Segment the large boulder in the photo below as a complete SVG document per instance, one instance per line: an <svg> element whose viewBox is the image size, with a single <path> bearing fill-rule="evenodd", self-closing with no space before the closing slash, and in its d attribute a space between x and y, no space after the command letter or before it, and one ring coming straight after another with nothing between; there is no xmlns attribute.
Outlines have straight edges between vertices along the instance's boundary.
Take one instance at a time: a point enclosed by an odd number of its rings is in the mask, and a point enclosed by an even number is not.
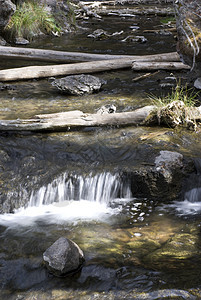
<svg viewBox="0 0 201 300"><path fill-rule="evenodd" d="M16 5L11 2L13 1L9 0L0 0L0 33L2 32L8 23L10 18L15 11L16 9Z"/></svg>
<svg viewBox="0 0 201 300"><path fill-rule="evenodd" d="M78 95L89 94L99 91L101 87L103 82L98 78L94 76L81 74L82 75L77 75L67 76L63 78L54 80L51 84L56 87L61 91L68 94L74 95Z"/></svg>
<svg viewBox="0 0 201 300"><path fill-rule="evenodd" d="M159 155L155 157L153 163L150 162L150 166L148 165L143 166L135 170L130 174L131 178L131 189L134 196L139 197L148 197L163 202L172 200L177 199L181 196L182 188L184 181L191 173L195 172L195 166L193 160L185 159L182 154L172 151L160 151Z"/></svg>
<svg viewBox="0 0 201 300"><path fill-rule="evenodd" d="M84 255L82 251L77 244L72 241L71 240L64 237L61 237L53 244L43 253L43 259L46 265L46 266L50 271L50 272L56 276L63 276L69 273L77 271L80 268L84 261Z"/></svg>
<svg viewBox="0 0 201 300"><path fill-rule="evenodd" d="M67 32L71 31L72 27L72 24L74 27L74 13L69 2L70 1L63 0L57 1L59 0L40 0L41 4L44 5L45 5L46 9L50 12L62 27L63 31Z"/></svg>

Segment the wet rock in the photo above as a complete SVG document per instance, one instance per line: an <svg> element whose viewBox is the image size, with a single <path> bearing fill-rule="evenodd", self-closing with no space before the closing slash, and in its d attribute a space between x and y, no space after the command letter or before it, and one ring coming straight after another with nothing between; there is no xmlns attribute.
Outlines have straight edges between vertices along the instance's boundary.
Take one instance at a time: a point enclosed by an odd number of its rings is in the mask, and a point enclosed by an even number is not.
<svg viewBox="0 0 201 300"><path fill-rule="evenodd" d="M6 84L0 83L0 91L7 90L16 90L17 88L17 86L15 85Z"/></svg>
<svg viewBox="0 0 201 300"><path fill-rule="evenodd" d="M9 21L10 18L15 11L16 10L16 6L13 4L11 0L0 0L0 32L2 32L6 26Z"/></svg>
<svg viewBox="0 0 201 300"><path fill-rule="evenodd" d="M6 46L7 42L6 43L5 39L3 39L0 35L0 46Z"/></svg>
<svg viewBox="0 0 201 300"><path fill-rule="evenodd" d="M21 37L17 37L14 39L14 43L17 45L25 45L29 44L29 41L26 39Z"/></svg>
<svg viewBox="0 0 201 300"><path fill-rule="evenodd" d="M115 113L116 111L116 107L113 105L107 104L109 105L105 105L101 107L101 108L97 110L97 114L102 114L100 115L104 114L106 114L110 113L108 114Z"/></svg>
<svg viewBox="0 0 201 300"><path fill-rule="evenodd" d="M52 85L57 87L59 90L68 94L77 95L90 94L99 91L103 83L99 78L91 75L87 75L81 74L82 75L77 75L69 76L59 79L53 80Z"/></svg>
<svg viewBox="0 0 201 300"><path fill-rule="evenodd" d="M155 165L157 172L161 172L166 179L168 183L172 181L173 172L177 169L182 169L183 167L183 155L177 152L167 151L160 151L160 155L155 159Z"/></svg>
<svg viewBox="0 0 201 300"><path fill-rule="evenodd" d="M53 244L43 253L43 259L47 268L56 276L62 276L67 274L68 273L74 272L78 270L80 268L84 261L84 255L82 251L77 244L67 238L61 237Z"/></svg>
<svg viewBox="0 0 201 300"><path fill-rule="evenodd" d="M182 186L186 177L191 173L195 171L195 167L192 160L184 159L183 155L179 153L170 151L160 151L159 155L155 159L152 166L147 166L141 167L135 170L130 174L131 178L131 189L134 196L143 197L150 197L163 202L175 199L179 197L181 192Z"/></svg>
<svg viewBox="0 0 201 300"><path fill-rule="evenodd" d="M123 34L124 32L123 30L119 32L115 32L111 34L110 35L107 31L100 29L95 30L92 34L90 34L86 37L97 39L95 40L99 40L108 39L109 38L118 36Z"/></svg>
<svg viewBox="0 0 201 300"><path fill-rule="evenodd" d="M127 36L126 38L121 41L124 42L129 42L142 43L146 43L147 41L147 39L143 36Z"/></svg>
<svg viewBox="0 0 201 300"><path fill-rule="evenodd" d="M93 32L93 33L88 35L87 37L96 39L100 40L109 38L110 36L111 35L107 33L107 31L100 29L98 29Z"/></svg>
<svg viewBox="0 0 201 300"><path fill-rule="evenodd" d="M198 89L201 89L201 77L199 78L197 78L194 83L194 87Z"/></svg>

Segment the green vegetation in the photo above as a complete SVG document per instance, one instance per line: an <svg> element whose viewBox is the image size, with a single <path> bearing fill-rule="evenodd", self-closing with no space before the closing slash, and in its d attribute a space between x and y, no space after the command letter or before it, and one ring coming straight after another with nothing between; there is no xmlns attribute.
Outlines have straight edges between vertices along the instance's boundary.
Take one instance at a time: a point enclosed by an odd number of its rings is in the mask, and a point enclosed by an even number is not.
<svg viewBox="0 0 201 300"><path fill-rule="evenodd" d="M12 36L18 37L22 37L26 38L30 40L36 35L43 33L52 34L60 34L62 29L50 12L47 11L44 6L40 4L36 1L27 1L18 6L14 14L11 18L9 23L6 29L10 31Z"/></svg>
<svg viewBox="0 0 201 300"><path fill-rule="evenodd" d="M167 105L175 101L182 101L186 107L191 107L195 106L198 102L197 97L198 99L199 92L194 92L194 89L189 89L187 86L183 87L182 87L180 83L178 83L175 88L176 89L173 89L171 93L166 96L161 97L157 97L153 95L150 95L149 98L152 102L152 103L158 107L162 107Z"/></svg>
<svg viewBox="0 0 201 300"><path fill-rule="evenodd" d="M200 93L195 93L193 89L188 89L187 86L183 87L178 83L176 87L169 95L163 97L149 96L149 98L156 107L148 117L145 121L145 124L151 125L154 124L162 124L169 127L184 126L192 130L197 130L197 126L200 121L200 111L195 107L198 102L198 94Z"/></svg>
<svg viewBox="0 0 201 300"><path fill-rule="evenodd" d="M169 17L161 18L160 17L160 22L163 24L175 23L176 21L175 17L171 16L167 16Z"/></svg>

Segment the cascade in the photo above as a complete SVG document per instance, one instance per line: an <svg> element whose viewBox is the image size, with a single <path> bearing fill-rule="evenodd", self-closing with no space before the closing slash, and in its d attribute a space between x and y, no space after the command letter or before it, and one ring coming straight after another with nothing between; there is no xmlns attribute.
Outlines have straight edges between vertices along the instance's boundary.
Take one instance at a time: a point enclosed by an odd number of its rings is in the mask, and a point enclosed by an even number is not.
<svg viewBox="0 0 201 300"><path fill-rule="evenodd" d="M201 202L201 159L199 158L198 158L196 159L195 160L196 174L193 174L189 180L188 179L188 184L186 188L187 191L186 192L184 196L185 200L187 200L192 203Z"/></svg>
<svg viewBox="0 0 201 300"><path fill-rule="evenodd" d="M92 201L100 203L104 203L108 205L112 199L113 200L117 198L132 198L129 181L126 179L126 183L119 173L114 174L114 175L109 172L105 172L94 175L91 173L85 176L81 175L75 175L64 173L50 183L46 186L42 186L39 190L32 192L30 199L29 206L36 206L47 205L51 204L55 202L62 202L68 200L78 200L76 201L85 200Z"/></svg>

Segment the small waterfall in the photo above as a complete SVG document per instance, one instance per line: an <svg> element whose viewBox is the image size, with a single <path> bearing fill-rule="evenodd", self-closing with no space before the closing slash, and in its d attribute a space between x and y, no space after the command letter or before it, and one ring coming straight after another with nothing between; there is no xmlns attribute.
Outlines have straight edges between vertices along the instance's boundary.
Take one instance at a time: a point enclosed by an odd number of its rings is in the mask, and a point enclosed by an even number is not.
<svg viewBox="0 0 201 300"><path fill-rule="evenodd" d="M32 192L30 199L29 206L38 206L51 204L55 202L61 202L69 200L86 200L101 203L109 204L110 201L119 198L132 198L129 181L125 182L120 174L112 174L108 172L98 174L94 175L90 174L86 176L78 175L70 175L66 172L54 180L46 186L42 186L39 190Z"/></svg>
<svg viewBox="0 0 201 300"><path fill-rule="evenodd" d="M185 194L184 198L190 202L194 203L199 202L201 202L201 160L200 158L196 158L194 162L195 162L196 172L197 170L196 174L193 174L189 180L188 185L187 183L186 190L187 190Z"/></svg>

